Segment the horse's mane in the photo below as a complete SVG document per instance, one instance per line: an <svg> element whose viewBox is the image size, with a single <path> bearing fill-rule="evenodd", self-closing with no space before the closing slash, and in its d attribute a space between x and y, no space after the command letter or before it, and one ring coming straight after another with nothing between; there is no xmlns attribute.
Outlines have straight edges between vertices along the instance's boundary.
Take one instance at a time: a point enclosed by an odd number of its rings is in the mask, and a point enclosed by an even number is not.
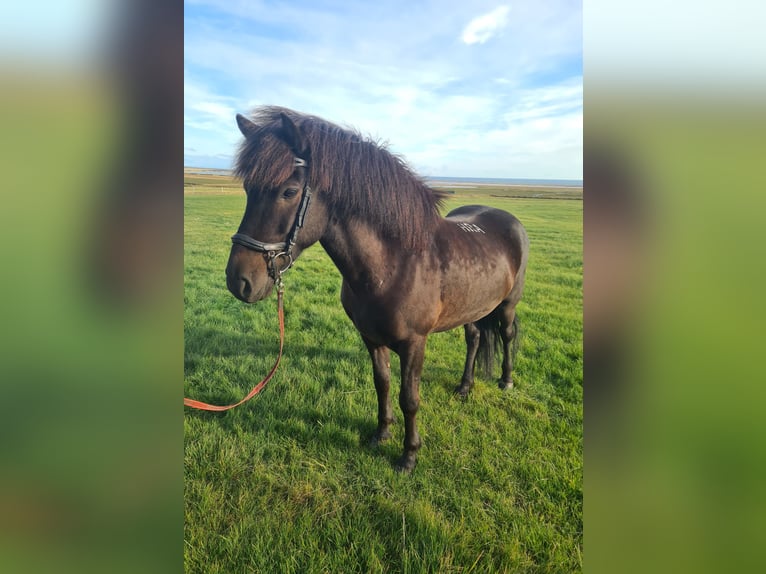
<svg viewBox="0 0 766 574"><path fill-rule="evenodd" d="M427 185L424 180L412 171L402 158L389 152L384 144L365 137L355 130L345 129L317 117L276 106L266 106L255 109L250 118L257 126L242 145L236 161L235 174L243 180L247 189L256 193L262 190L272 189L287 180L294 171L293 154L282 138L281 113L286 114L298 128L307 145L309 153L309 178L311 187L323 197L335 215L345 219L357 218L368 222L389 237L400 240L405 247L420 249L428 244L439 218L439 209L443 195Z"/></svg>

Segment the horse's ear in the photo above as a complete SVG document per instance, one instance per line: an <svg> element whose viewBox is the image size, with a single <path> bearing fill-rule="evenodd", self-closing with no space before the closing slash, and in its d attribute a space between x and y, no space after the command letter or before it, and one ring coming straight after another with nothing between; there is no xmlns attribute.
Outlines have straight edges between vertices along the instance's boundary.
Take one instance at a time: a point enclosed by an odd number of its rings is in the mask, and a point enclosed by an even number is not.
<svg viewBox="0 0 766 574"><path fill-rule="evenodd" d="M242 134L247 138L253 134L257 128L256 124L255 124L244 116L240 114L236 114L236 119L238 126Z"/></svg>
<svg viewBox="0 0 766 574"><path fill-rule="evenodd" d="M280 115L284 140L292 149L295 154L299 157L306 159L307 152L307 148L305 140L296 124L282 111Z"/></svg>

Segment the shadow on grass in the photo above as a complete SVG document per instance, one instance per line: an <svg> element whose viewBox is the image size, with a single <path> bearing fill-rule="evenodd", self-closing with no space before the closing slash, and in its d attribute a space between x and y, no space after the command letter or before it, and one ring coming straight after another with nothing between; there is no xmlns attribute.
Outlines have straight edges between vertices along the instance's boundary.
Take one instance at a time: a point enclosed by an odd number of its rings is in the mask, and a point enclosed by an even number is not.
<svg viewBox="0 0 766 574"><path fill-rule="evenodd" d="M331 453L346 457L350 453L358 452L384 458L392 465L401 453L402 446L403 424L397 402L400 380L398 360L393 360L391 394L395 415L394 438L379 446L370 446L369 442L377 428L377 411L369 357L360 340L357 348L298 342L284 346L288 365L282 364L266 392L245 405L226 413L215 413L187 410L187 414L213 425L231 437L239 436L244 431L256 437L258 442L280 443L286 440L308 451ZM272 339L252 346L252 354L245 348L258 337L227 332L225 328L207 328L187 330L185 371L188 378L199 379L212 358L225 358L233 361L246 360L248 354L257 355L261 371L244 374L227 366L232 385L220 391L195 381L197 389L194 398L216 404L228 404L237 400L266 374L278 352L278 343ZM474 402L477 394L504 394L497 387L497 381L477 376L474 389L466 400L453 394L462 373L462 364L451 367L443 363L426 361L421 388L424 403L448 399L451 407L462 411L460 404ZM343 396L355 392L368 393L362 413L357 403L344 401ZM339 368L351 367L359 374L339 376ZM339 397L337 405L327 404L326 394ZM232 396L232 386L243 390L240 396ZM348 388L354 378L358 379L353 389ZM321 399L325 404L318 406Z"/></svg>
<svg viewBox="0 0 766 574"><path fill-rule="evenodd" d="M318 394L334 393L341 399L349 382L333 384L331 376L326 380L314 379L303 393L295 384L290 388L273 389L273 385L279 382L280 374L290 382L301 377L297 366L285 370L281 365L270 384L272 390L233 410L221 413L187 409L186 415L203 421L205 425L213 425L232 438L240 436L244 429L261 443L294 443L307 451L320 451L344 456L356 452L367 455L384 456L392 465L401 450L400 442L392 440L378 447L368 445L377 428L377 411L374 406L367 412L358 412L351 403L339 400L337 406L318 408L315 400ZM363 349L353 350L298 344L291 346L291 350L301 361L310 363L314 378L317 373L333 373L337 368L337 362L342 359L352 362L367 359L367 353ZM197 399L216 404L228 404L234 401L229 391L218 393L208 387L207 392L200 387ZM375 397L371 371L359 383L358 391ZM187 376L193 374L206 359L187 358ZM257 383L266 372L255 374L248 382L239 382L235 385L245 389ZM237 342L237 338L219 332L220 341ZM263 351L276 357L278 348Z"/></svg>
<svg viewBox="0 0 766 574"><path fill-rule="evenodd" d="M240 333L234 333L221 328L201 328L185 329L184 336L185 356L194 355L224 357L235 357L250 353L272 353L277 356L279 342L278 333L266 334L252 332ZM290 341L289 335L285 341L284 352L299 356L306 356L313 359L320 358L342 358L367 361L368 357L360 338L358 347L352 348L328 347L324 344L310 345Z"/></svg>
<svg viewBox="0 0 766 574"><path fill-rule="evenodd" d="M244 427L257 443L277 445L279 450L284 450L288 444L295 444L306 453L322 452L323 457L329 460L362 457L381 457L393 466L400 454L402 446L399 440L392 439L379 446L370 446L370 440L377 429L376 412L370 412L368 416L353 414L350 409L340 409L332 414L318 414L316 410L307 405L273 402L268 405L268 412L263 412L265 403L251 408L250 412L242 414L196 411L187 415L205 420L207 425L215 425L221 431L233 439L241 435Z"/></svg>

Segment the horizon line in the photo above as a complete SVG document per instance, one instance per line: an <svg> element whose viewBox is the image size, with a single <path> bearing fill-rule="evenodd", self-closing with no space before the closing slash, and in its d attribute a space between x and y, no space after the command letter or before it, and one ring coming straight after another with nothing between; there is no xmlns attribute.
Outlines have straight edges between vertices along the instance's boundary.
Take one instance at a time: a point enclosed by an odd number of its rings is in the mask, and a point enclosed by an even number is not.
<svg viewBox="0 0 766 574"><path fill-rule="evenodd" d="M468 176L464 175L458 176L432 175L424 175L423 178L427 180L450 179L476 179L499 180L505 179L522 180L534 180L557 181L566 181L583 183L583 178L570 178L540 177L504 177ZM215 171L233 173L233 168L206 167L200 166L184 165L184 169L189 169Z"/></svg>

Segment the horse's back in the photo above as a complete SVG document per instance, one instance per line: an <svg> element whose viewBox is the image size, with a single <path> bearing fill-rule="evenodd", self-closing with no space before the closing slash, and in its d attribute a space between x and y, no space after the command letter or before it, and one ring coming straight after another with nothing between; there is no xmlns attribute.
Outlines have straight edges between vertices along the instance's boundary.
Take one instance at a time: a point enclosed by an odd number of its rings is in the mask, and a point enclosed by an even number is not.
<svg viewBox="0 0 766 574"><path fill-rule="evenodd" d="M483 232L489 232L502 238L507 242L515 271L523 275L525 269L529 247L529 240L523 224L512 214L504 210L482 205L466 205L454 209L447 214L445 219L456 222L475 226Z"/></svg>
<svg viewBox="0 0 766 574"><path fill-rule="evenodd" d="M482 205L466 205L454 209L446 215L446 219L451 220L478 224L482 223L489 224L499 229L505 228L511 230L516 234L525 236L526 233L520 221L512 214L504 210Z"/></svg>

